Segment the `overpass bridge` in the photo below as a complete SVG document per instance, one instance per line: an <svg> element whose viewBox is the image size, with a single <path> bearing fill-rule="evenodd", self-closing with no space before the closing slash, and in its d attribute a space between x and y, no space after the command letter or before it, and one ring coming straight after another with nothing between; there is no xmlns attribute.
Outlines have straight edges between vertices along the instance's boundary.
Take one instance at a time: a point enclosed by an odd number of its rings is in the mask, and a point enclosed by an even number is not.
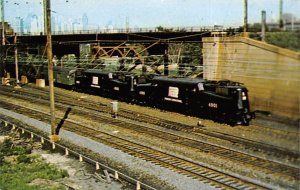
<svg viewBox="0 0 300 190"><path fill-rule="evenodd" d="M151 28L126 29L112 30L77 31L57 32L52 33L53 54L59 58L68 54L75 54L78 58L80 55L80 45L85 44L90 44L100 46L102 49L106 47L112 47L110 51L115 51L121 52L128 46L132 46L136 45L140 47L142 45L146 48L150 55L163 55L168 48L168 45L174 43L196 43L200 44L202 40L202 37L209 37L214 34L222 32L221 28L213 27L188 27L183 28L171 28L167 29ZM36 54L40 55L43 54L47 39L46 35L41 33L39 34L17 34L18 47L30 54ZM6 36L7 45L10 46L14 44L14 35ZM105 52L104 53L105 56L112 55ZM127 53L122 53L123 57ZM233 28L231 31L235 31Z"/></svg>

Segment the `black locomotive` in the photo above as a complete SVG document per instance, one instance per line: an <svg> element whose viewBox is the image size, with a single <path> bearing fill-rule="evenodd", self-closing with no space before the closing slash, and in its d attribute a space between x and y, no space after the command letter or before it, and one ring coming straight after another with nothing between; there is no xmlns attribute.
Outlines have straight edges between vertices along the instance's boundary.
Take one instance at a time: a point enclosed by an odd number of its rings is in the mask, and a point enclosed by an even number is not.
<svg viewBox="0 0 300 190"><path fill-rule="evenodd" d="M212 81L200 79L195 79L179 77L174 77L150 75L138 75L127 72L114 72L91 69L87 69L79 72L75 72L76 76L68 78L74 80L68 84L73 84L80 89L92 89L97 93L107 96L130 102L132 102L184 112L193 115L212 119L220 122L224 122L232 125L237 124L249 125L249 121L254 117L249 108L248 92L245 86L237 82L227 80L219 81Z"/></svg>
<svg viewBox="0 0 300 190"><path fill-rule="evenodd" d="M115 71L115 72L96 69L86 69L54 67L54 81L56 85L83 90L88 90L100 95L106 96L124 101L178 111L195 116L212 119L219 122L223 122L232 125L240 124L247 125L254 116L249 107L248 92L245 86L240 83L227 80L217 81L205 80L196 78L172 77L155 75L151 74L145 75L140 75L129 72L125 72ZM48 76L47 67L44 67L42 76L47 80Z"/></svg>

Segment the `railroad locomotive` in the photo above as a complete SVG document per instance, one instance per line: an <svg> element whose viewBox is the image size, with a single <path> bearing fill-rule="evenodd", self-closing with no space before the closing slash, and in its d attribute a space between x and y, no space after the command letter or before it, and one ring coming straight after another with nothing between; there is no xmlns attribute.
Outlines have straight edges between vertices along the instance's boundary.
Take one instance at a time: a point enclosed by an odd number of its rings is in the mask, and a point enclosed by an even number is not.
<svg viewBox="0 0 300 190"><path fill-rule="evenodd" d="M188 114L205 118L209 118L219 122L224 122L232 125L239 124L248 125L253 116L249 109L248 92L245 86L240 83L227 80L219 81L215 81L178 77L173 77L153 75L139 75L128 72L114 72L91 69L87 69L79 72L75 72L75 77L69 77L76 88L92 90L98 94L115 98L125 101L148 105L165 109L169 109L183 112Z"/></svg>
<svg viewBox="0 0 300 190"><path fill-rule="evenodd" d="M58 85L72 89L88 91L92 91L97 94L129 102L178 111L191 115L204 118L208 118L216 121L233 125L239 124L248 125L250 121L255 115L250 111L247 88L240 83L227 80L217 81L207 80L196 78L195 79L183 77L173 77L157 75L153 74L139 75L129 72L114 71L116 72L94 69L87 69L54 67L53 72L54 82ZM43 67L42 75L47 81L48 77L47 67Z"/></svg>
<svg viewBox="0 0 300 190"><path fill-rule="evenodd" d="M193 115L212 119L221 122L225 122L232 125L237 124L249 125L249 121L253 118L252 113L249 112L249 104L247 92L247 89L239 83L230 81L211 81L200 79L181 78L159 77L154 77L152 82L153 88L152 100L156 100L159 105L163 105L175 109L179 109Z"/></svg>

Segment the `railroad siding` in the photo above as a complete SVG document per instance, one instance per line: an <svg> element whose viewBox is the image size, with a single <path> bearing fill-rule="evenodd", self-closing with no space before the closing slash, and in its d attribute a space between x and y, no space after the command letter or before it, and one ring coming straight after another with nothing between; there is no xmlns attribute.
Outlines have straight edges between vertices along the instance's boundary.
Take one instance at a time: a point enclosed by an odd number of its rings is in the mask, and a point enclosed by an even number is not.
<svg viewBox="0 0 300 190"><path fill-rule="evenodd" d="M212 80L228 79L238 81L244 83L249 90L250 101L252 110L260 110L269 111L275 114L288 117L294 119L299 119L300 72L300 53L295 52L248 38L236 37L205 37L203 41L204 71L204 78Z"/></svg>

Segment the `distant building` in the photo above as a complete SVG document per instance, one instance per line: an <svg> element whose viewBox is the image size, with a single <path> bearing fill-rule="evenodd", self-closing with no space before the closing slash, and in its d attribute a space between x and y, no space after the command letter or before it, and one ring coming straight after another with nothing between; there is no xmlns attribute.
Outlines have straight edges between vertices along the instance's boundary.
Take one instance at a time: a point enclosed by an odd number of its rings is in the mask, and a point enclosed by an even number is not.
<svg viewBox="0 0 300 190"><path fill-rule="evenodd" d="M30 33L37 33L39 30L39 24L37 15L32 15L32 18L30 24Z"/></svg>
<svg viewBox="0 0 300 190"><path fill-rule="evenodd" d="M11 25L6 22L4 22L5 34L8 35L13 35L14 33L14 31L13 28L10 26ZM0 22L0 31L1 33L0 34L2 34L2 22Z"/></svg>
<svg viewBox="0 0 300 190"><path fill-rule="evenodd" d="M16 25L15 32L16 32L20 34L24 34L24 19L20 17L16 17L16 22L15 27Z"/></svg>
<svg viewBox="0 0 300 190"><path fill-rule="evenodd" d="M57 31L56 26L57 28L56 24L57 26L56 18L55 17L51 17L51 28L52 32L55 31Z"/></svg>
<svg viewBox="0 0 300 190"><path fill-rule="evenodd" d="M22 18L20 18L20 34L24 34L24 19Z"/></svg>
<svg viewBox="0 0 300 190"><path fill-rule="evenodd" d="M283 30L286 31L300 31L300 19L296 18L293 14L285 13L287 14L283 14L282 19L283 17ZM270 22L272 23L267 23L268 30L270 31L279 30L279 22Z"/></svg>
<svg viewBox="0 0 300 190"><path fill-rule="evenodd" d="M286 31L300 31L300 21L298 20L299 21L289 22L284 22L283 30ZM279 23L267 23L268 30L270 31L274 31L279 30Z"/></svg>
<svg viewBox="0 0 300 190"><path fill-rule="evenodd" d="M88 18L86 13L84 13L82 18L82 22L83 30L88 30Z"/></svg>

